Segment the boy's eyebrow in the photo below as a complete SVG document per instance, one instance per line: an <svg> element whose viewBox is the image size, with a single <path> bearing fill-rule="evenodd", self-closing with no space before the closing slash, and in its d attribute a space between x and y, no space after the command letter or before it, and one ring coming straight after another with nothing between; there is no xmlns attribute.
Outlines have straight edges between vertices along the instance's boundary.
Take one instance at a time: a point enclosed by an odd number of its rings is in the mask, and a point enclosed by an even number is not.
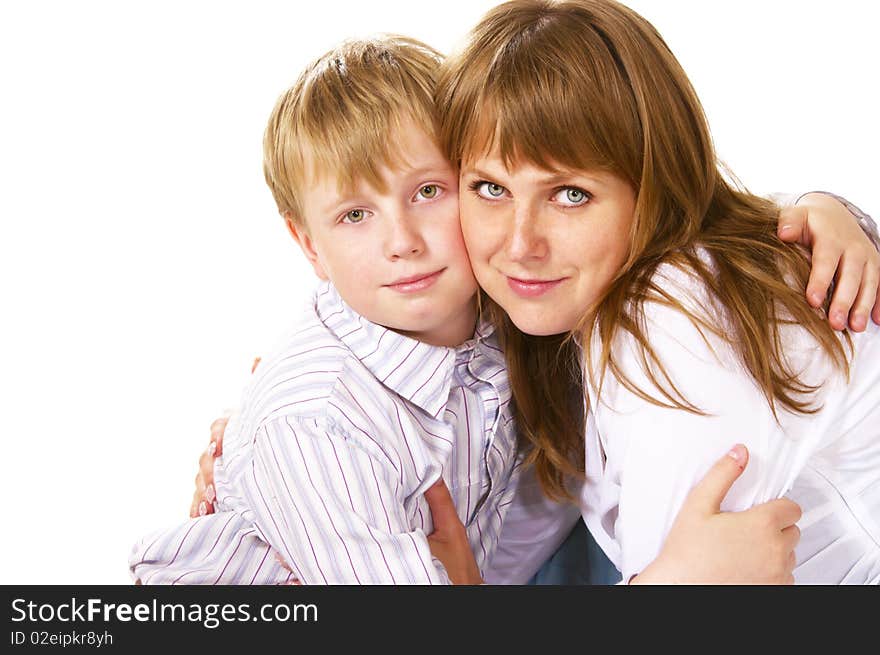
<svg viewBox="0 0 880 655"><path fill-rule="evenodd" d="M405 170L404 173L407 177L413 177L425 175L431 173L438 174L448 172L448 165L444 163L438 163L433 165L421 167L416 169Z"/></svg>
<svg viewBox="0 0 880 655"><path fill-rule="evenodd" d="M408 180L431 174L436 174L437 176L446 175L452 177L456 177L454 173L450 171L447 164L439 162L433 165L426 166L415 169L404 170L400 174L401 177ZM341 209L342 206L351 203L357 204L359 192L355 191L343 193L334 197L321 207L322 212L329 213Z"/></svg>
<svg viewBox="0 0 880 655"><path fill-rule="evenodd" d="M344 206L350 204L357 204L355 195L351 194L348 194L343 196L341 195L334 198L329 201L324 205L322 205L321 210L324 213L334 213L339 210Z"/></svg>

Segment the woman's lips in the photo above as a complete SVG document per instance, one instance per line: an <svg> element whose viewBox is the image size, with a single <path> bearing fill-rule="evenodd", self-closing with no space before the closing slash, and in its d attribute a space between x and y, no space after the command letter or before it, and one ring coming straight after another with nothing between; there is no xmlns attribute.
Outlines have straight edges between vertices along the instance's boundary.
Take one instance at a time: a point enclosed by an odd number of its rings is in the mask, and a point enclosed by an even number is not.
<svg viewBox="0 0 880 655"><path fill-rule="evenodd" d="M426 289L432 286L443 272L446 268L421 276L416 276L402 279L386 286L391 289L401 293L415 293Z"/></svg>
<svg viewBox="0 0 880 655"><path fill-rule="evenodd" d="M527 280L519 279L507 276L508 285L514 293L525 298L534 298L545 294L563 282L566 278L546 281L536 280Z"/></svg>

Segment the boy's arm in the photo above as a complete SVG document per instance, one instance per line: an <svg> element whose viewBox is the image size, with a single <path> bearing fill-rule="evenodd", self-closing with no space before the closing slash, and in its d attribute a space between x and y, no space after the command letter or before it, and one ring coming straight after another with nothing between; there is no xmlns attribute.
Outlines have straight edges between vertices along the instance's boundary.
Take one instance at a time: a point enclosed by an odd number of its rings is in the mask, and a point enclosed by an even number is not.
<svg viewBox="0 0 880 655"><path fill-rule="evenodd" d="M525 467L517 477L514 496L506 512L498 545L485 574L486 584L523 584L530 580L541 566L560 546L580 518L580 510L576 504L549 500L542 492L532 467ZM222 475L215 481L213 461L223 453L223 438L228 419L220 418L211 425L211 443L215 445L207 450L200 459L200 471L196 482L197 488L191 516L198 516L198 502L205 503L204 490L216 485L218 497L222 492ZM211 503L213 492L206 505L208 514L214 511ZM572 490L576 498L580 488L579 484Z"/></svg>
<svg viewBox="0 0 880 655"><path fill-rule="evenodd" d="M189 520L174 527L154 533L142 539L133 547L128 560L130 573L136 584L152 585L171 584L218 584L255 585L286 584L293 576L277 561L271 548L259 538L252 524L236 512L221 512L216 514Z"/></svg>
<svg viewBox="0 0 880 655"><path fill-rule="evenodd" d="M277 550L298 580L305 584L450 584L444 567L433 559L424 531L411 528L404 509L405 491L400 475L389 458L358 443L335 425L296 417L280 417L261 426L255 436L252 461L240 479L245 501L253 514L249 516L264 540Z"/></svg>

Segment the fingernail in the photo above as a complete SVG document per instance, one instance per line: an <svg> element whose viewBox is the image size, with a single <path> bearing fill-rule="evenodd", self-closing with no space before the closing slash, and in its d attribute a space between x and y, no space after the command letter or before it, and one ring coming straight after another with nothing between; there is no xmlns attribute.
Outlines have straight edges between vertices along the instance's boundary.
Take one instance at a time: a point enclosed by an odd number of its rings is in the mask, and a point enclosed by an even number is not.
<svg viewBox="0 0 880 655"><path fill-rule="evenodd" d="M209 484L206 488L204 494L205 498L208 503L213 503L216 497L214 488L213 484Z"/></svg>
<svg viewBox="0 0 880 655"><path fill-rule="evenodd" d="M780 227L780 232L784 233L792 229L792 225L788 224L785 224Z"/></svg>
<svg viewBox="0 0 880 655"><path fill-rule="evenodd" d="M817 292L813 292L810 296L814 304L821 304L824 299L823 295L821 293Z"/></svg>
<svg viewBox="0 0 880 655"><path fill-rule="evenodd" d="M860 316L855 316L852 322L852 326L855 331L862 331L866 329L867 325L867 318Z"/></svg>
<svg viewBox="0 0 880 655"><path fill-rule="evenodd" d="M204 517L207 513L207 505L205 501L204 500L200 502L199 507L199 515Z"/></svg>
<svg viewBox="0 0 880 655"><path fill-rule="evenodd" d="M207 451L210 456L213 456L216 450L216 442L212 440L209 444Z"/></svg>
<svg viewBox="0 0 880 655"><path fill-rule="evenodd" d="M832 312L832 320L838 324L845 325L846 320L846 316L842 311L837 310Z"/></svg>
<svg viewBox="0 0 880 655"><path fill-rule="evenodd" d="M735 460L738 464L742 465L745 457L745 449L741 444L737 444L728 452L728 456Z"/></svg>

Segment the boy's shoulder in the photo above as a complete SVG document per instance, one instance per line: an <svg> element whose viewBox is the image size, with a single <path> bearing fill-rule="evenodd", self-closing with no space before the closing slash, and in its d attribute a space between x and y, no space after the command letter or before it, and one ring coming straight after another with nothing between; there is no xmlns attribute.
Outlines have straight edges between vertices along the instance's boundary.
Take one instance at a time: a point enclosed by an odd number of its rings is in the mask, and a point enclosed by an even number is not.
<svg viewBox="0 0 880 655"><path fill-rule="evenodd" d="M390 426L397 426L411 403L434 416L446 400L455 355L453 350L420 343L365 320L344 303L332 286L321 284L299 323L280 340L271 354L261 360L246 391L241 412L243 428L251 434L268 421L284 418L330 424L347 432L374 429L387 432Z"/></svg>
<svg viewBox="0 0 880 655"><path fill-rule="evenodd" d="M281 416L295 416L305 418L318 418L326 414L340 380L351 365L354 354L322 320L314 304L310 304L303 316L276 344L272 352L261 360L246 391L241 414L255 427Z"/></svg>

